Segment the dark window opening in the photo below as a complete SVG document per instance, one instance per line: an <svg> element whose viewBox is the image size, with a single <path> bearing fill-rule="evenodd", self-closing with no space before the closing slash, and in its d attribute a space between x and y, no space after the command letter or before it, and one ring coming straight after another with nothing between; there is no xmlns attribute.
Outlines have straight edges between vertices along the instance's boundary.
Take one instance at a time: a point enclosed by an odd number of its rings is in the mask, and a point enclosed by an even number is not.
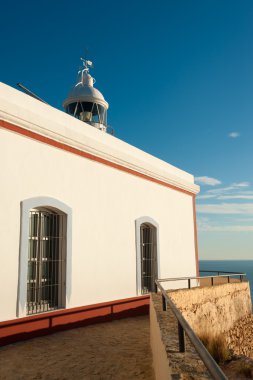
<svg viewBox="0 0 253 380"><path fill-rule="evenodd" d="M155 281L158 275L157 264L157 232L156 227L148 223L143 223L140 228L141 240L140 238L141 244L141 280L142 294L144 294L155 291Z"/></svg>
<svg viewBox="0 0 253 380"><path fill-rule="evenodd" d="M64 307L65 283L66 229L65 215L49 210L36 210L30 211L29 230L28 270L27 283L27 315L53 310Z"/></svg>

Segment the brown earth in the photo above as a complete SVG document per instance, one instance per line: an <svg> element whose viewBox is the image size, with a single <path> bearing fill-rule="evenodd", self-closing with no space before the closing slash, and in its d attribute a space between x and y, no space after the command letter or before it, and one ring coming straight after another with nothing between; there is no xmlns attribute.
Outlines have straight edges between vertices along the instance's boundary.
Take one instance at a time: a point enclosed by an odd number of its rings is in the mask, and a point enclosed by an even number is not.
<svg viewBox="0 0 253 380"><path fill-rule="evenodd" d="M224 372L228 378L230 380L246 380L253 379L253 360L244 356L238 356L234 358L234 359L227 363L221 365L221 367Z"/></svg>
<svg viewBox="0 0 253 380"><path fill-rule="evenodd" d="M149 319L148 316L131 318L88 326L54 334L14 344L0 348L0 380L29 380L33 379L40 380L119 380L129 379L144 380L154 380L149 337Z"/></svg>

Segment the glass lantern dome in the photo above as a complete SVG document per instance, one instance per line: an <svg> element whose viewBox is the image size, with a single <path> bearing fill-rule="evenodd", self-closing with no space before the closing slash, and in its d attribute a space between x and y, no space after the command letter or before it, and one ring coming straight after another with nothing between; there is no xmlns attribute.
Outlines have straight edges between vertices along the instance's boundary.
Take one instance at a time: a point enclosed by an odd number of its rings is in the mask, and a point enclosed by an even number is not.
<svg viewBox="0 0 253 380"><path fill-rule="evenodd" d="M94 87L95 80L89 73L89 68L92 67L92 62L86 60L82 60L83 62L84 68L78 72L78 78L77 83L74 87L70 92L67 98L63 103L63 106L67 113L97 128L98 129L106 132L107 128L107 112L109 105L105 100L101 92Z"/></svg>

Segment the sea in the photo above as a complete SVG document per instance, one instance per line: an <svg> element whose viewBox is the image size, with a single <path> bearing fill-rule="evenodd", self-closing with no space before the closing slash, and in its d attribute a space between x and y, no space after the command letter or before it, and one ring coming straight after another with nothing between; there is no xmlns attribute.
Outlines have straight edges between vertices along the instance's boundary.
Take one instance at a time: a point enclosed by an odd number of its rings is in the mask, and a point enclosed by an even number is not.
<svg viewBox="0 0 253 380"><path fill-rule="evenodd" d="M200 266L200 270L219 271L226 271L236 273L246 273L246 277L245 278L250 281L251 297L253 301L253 260L200 260L199 262ZM213 273L209 272L211 273L200 273L201 276L208 275L212 275Z"/></svg>

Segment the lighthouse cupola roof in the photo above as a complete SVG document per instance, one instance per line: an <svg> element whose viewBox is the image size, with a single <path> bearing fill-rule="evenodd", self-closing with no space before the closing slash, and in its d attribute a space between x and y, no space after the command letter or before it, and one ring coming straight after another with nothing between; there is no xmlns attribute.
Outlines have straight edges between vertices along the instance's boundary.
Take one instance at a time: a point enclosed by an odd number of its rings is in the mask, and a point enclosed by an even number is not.
<svg viewBox="0 0 253 380"><path fill-rule="evenodd" d="M101 92L94 87L95 79L91 76L89 72L90 68L93 68L93 65L91 61L81 58L83 64L83 68L78 71L78 76L76 85L72 89L69 94L67 98L63 103L63 106L67 113L103 131L107 131L107 112L109 105L105 100Z"/></svg>

